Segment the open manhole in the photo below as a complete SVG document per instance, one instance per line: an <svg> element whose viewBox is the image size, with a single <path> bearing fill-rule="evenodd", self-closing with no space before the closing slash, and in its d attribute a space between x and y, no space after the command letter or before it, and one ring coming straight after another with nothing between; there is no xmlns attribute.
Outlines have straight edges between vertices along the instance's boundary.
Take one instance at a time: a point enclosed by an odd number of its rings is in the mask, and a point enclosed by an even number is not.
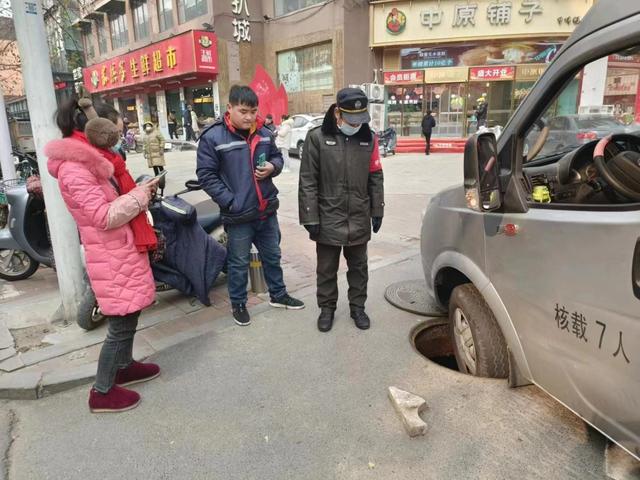
<svg viewBox="0 0 640 480"><path fill-rule="evenodd" d="M428 295L425 282L424 280L409 280L395 283L386 288L385 295L386 300L397 308L419 315L431 317L442 317L447 315L447 312L438 305L435 299Z"/></svg>
<svg viewBox="0 0 640 480"><path fill-rule="evenodd" d="M411 338L413 345L418 352L431 361L446 368L459 371L454 352L454 347L449 332L448 319L438 318L423 323L417 326L412 333Z"/></svg>

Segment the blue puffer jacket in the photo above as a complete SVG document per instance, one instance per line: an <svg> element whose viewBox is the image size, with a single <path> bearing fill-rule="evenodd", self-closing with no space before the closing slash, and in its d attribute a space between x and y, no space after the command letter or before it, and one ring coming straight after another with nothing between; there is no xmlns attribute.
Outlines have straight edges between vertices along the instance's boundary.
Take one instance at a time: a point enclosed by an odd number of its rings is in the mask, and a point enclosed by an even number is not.
<svg viewBox="0 0 640 480"><path fill-rule="evenodd" d="M236 132L226 116L204 130L199 140L197 155L197 177L202 187L220 207L224 223L246 223L275 213L278 208L278 191L271 178L277 176L283 168L283 159L271 132L259 121L256 131L247 139ZM273 164L275 168L273 176L259 182L253 174L260 160L264 160Z"/></svg>

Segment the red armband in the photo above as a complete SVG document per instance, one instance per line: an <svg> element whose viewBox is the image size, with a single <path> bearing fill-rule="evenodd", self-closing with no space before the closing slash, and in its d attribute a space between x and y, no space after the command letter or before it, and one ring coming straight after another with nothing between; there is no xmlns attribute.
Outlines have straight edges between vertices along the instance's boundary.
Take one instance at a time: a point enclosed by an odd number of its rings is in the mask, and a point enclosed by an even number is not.
<svg viewBox="0 0 640 480"><path fill-rule="evenodd" d="M370 161L370 167L369 172L371 173L376 172L382 170L382 166L380 157L379 148L379 143L378 136L374 134L374 147Z"/></svg>

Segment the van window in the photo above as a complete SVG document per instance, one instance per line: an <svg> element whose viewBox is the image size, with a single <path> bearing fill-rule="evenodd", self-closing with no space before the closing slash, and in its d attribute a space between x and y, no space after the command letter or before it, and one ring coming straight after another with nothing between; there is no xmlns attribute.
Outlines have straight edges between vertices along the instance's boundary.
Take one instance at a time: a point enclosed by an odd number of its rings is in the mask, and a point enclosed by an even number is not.
<svg viewBox="0 0 640 480"><path fill-rule="evenodd" d="M640 133L640 104L638 97L640 86L640 46L602 58L585 66L559 93L551 104L526 135L525 144L526 163L548 159L568 152L584 144L611 134L624 133ZM540 151L533 157L532 148L540 138L544 125L549 126L549 132Z"/></svg>

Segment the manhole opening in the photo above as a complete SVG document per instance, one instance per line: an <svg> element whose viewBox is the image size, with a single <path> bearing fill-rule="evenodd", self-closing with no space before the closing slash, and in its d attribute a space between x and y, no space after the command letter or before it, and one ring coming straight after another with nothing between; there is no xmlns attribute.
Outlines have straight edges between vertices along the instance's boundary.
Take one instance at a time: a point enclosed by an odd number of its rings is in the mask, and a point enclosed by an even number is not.
<svg viewBox="0 0 640 480"><path fill-rule="evenodd" d="M449 327L446 322L434 325L426 325L415 332L413 336L413 344L418 352L431 361L439 365L452 370L459 371L454 352L454 348L449 333Z"/></svg>

